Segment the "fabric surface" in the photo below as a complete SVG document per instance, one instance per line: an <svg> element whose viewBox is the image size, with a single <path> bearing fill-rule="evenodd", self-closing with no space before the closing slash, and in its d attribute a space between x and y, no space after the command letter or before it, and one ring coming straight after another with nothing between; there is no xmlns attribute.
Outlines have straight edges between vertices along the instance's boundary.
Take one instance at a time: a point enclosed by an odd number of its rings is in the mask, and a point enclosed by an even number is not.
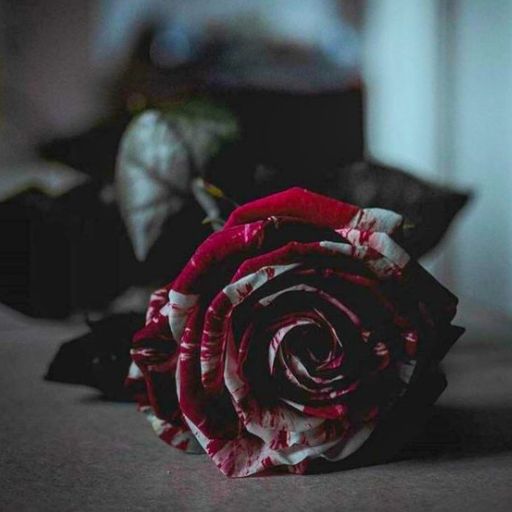
<svg viewBox="0 0 512 512"><path fill-rule="evenodd" d="M393 237L401 232L402 216L383 209L363 209L299 188L293 188L243 205L233 212L223 228L202 243L173 283L155 293L151 299L145 327L134 336L132 354L134 363L127 382L133 387L140 406L160 438L172 446L193 453L206 452L223 474L233 477L244 477L272 469L303 473L346 460L376 435L382 422L407 398L414 404L409 389L429 388L438 364L463 330L451 325L458 300L409 257ZM436 384L435 400L441 391ZM378 457L370 457L367 463L375 462ZM384 435L381 443L389 443Z"/></svg>
<svg viewBox="0 0 512 512"><path fill-rule="evenodd" d="M344 510L373 511L393 511L399 510L484 512L490 510L507 512L510 508L512 472L512 344L512 321L463 302L456 322L467 326L464 342L456 344L444 361L450 385L433 410L425 431L398 461L388 464L323 475L257 477L233 480L214 470L206 457L188 455L178 450L167 449L148 430L145 419L135 411L133 405L105 402L93 390L79 386L56 384L42 380L48 364L61 342L87 331L86 325L32 320L0 305L0 407L0 441L1 509L6 512L40 511L91 512L116 510L137 511L179 510L184 512L286 510L298 512Z"/></svg>

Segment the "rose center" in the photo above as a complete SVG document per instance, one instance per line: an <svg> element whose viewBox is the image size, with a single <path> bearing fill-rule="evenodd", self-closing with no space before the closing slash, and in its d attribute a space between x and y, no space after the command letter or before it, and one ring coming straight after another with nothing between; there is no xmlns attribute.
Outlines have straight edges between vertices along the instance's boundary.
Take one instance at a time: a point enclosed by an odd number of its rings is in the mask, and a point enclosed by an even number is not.
<svg viewBox="0 0 512 512"><path fill-rule="evenodd" d="M283 342L282 350L290 354L294 354L296 357L304 362L309 361L316 363L324 362L332 355L333 345L331 337L319 326L315 324L304 324L296 327L289 332Z"/></svg>

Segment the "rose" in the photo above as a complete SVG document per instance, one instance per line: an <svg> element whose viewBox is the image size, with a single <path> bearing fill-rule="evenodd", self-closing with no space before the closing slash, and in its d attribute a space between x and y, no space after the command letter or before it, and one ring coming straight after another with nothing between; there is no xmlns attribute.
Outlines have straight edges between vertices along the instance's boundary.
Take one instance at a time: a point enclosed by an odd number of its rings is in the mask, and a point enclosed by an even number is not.
<svg viewBox="0 0 512 512"><path fill-rule="evenodd" d="M402 219L397 213L378 209L362 209L301 189L295 188L237 207L221 231L213 234L201 245L173 283L152 295L145 327L134 336L132 356L136 366L132 368L129 381L140 389L136 398L162 440L185 451L205 451L225 475L242 477L276 467L303 474L313 462L337 463L357 451L406 394L408 387L433 369L462 331L451 325L457 299L408 256L398 243Z"/></svg>

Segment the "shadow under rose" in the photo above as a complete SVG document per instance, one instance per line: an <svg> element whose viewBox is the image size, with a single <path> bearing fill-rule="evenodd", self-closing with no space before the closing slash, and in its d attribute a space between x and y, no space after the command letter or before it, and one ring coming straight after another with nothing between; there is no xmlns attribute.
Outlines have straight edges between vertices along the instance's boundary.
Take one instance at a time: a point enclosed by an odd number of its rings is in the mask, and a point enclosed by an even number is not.
<svg viewBox="0 0 512 512"><path fill-rule="evenodd" d="M432 413L417 436L402 450L394 457L393 461L417 459L443 458L450 459L466 457L484 456L512 451L512 406L478 406L463 408L437 405L433 408Z"/></svg>
<svg viewBox="0 0 512 512"><path fill-rule="evenodd" d="M453 460L469 457L483 457L512 451L512 407L506 406L483 406L465 407L436 406L413 411L414 418L403 422L403 409L382 427L377 429L364 446L354 454L337 463L325 464L318 460L310 468L308 472L313 473L334 472L401 461Z"/></svg>

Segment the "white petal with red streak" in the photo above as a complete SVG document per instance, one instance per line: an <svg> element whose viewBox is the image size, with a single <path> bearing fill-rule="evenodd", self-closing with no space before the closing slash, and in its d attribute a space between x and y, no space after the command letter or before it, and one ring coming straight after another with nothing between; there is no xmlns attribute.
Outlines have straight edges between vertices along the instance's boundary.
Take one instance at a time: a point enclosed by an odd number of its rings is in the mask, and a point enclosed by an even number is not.
<svg viewBox="0 0 512 512"><path fill-rule="evenodd" d="M197 304L200 296L193 294L185 294L171 289L168 294L169 302L165 310L169 319L170 328L174 338L178 342L181 340L182 334L188 318Z"/></svg>

